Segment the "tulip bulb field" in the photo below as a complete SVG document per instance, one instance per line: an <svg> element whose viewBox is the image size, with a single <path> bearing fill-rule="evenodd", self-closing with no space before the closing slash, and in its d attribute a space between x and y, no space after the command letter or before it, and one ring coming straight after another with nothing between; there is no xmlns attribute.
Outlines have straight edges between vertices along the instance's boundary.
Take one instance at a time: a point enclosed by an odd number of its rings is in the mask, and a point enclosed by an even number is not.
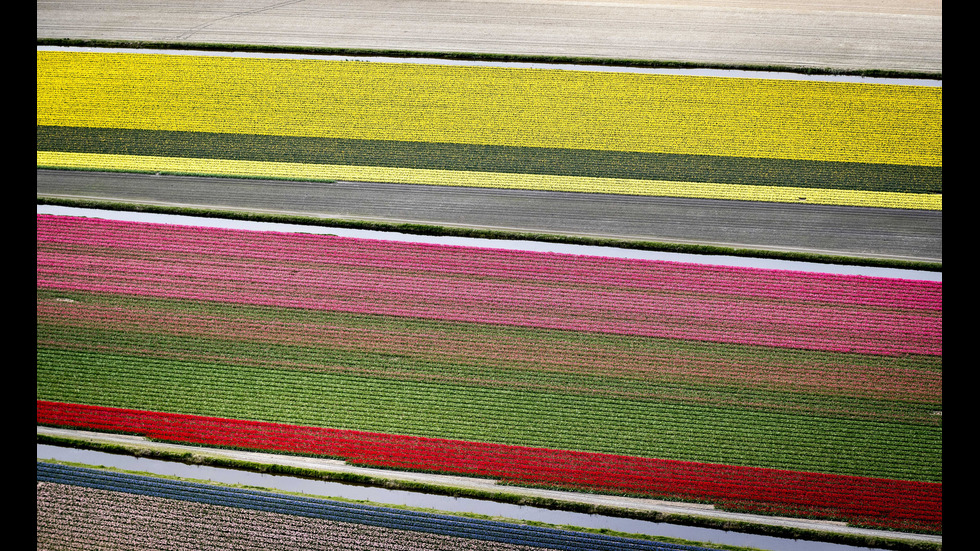
<svg viewBox="0 0 980 551"><path fill-rule="evenodd" d="M334 236L37 214L37 425L144 436L164 442L339 459L356 466L488 478L503 484L704 504L728 511L814 519L885 530L942 534L942 282L417 243ZM819 212L905 212L934 218L942 212L942 86L898 81L656 71L623 66L610 70L539 64L360 61L327 56L162 50L154 52L38 46L37 57L37 168L245 178L259 181L271 197L282 180L309 183L310 194L326 194L322 182L428 185L449 195L466 186L592 199L602 192L624 202L656 197L666 205L690 200L765 207L758 231L773 233L769 208ZM253 538L243 547L284 548L701 549L500 523L38 463L38 547L113 548L135 545L182 549L216 529ZM152 529L130 530L149 510L158 520ZM709 223L701 212L683 224Z"/></svg>
<svg viewBox="0 0 980 551"><path fill-rule="evenodd" d="M374 240L38 215L37 220L37 424L138 434L166 441L341 458L354 464L488 477L508 483L710 503L737 511L837 520L867 527L942 532L942 283Z"/></svg>
<svg viewBox="0 0 980 551"><path fill-rule="evenodd" d="M942 87L824 81L483 66L151 53L37 50L37 161L38 167L172 173L321 181L337 180L756 201L942 211Z"/></svg>

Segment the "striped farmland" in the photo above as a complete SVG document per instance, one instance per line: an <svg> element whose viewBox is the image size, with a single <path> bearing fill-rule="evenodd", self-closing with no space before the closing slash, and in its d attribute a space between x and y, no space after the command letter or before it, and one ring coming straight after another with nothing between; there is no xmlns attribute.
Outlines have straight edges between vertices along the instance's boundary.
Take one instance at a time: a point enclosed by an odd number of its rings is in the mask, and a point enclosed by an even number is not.
<svg viewBox="0 0 980 551"><path fill-rule="evenodd" d="M942 89L931 87L554 70L181 55L37 51L37 159L39 167L133 170L299 179L331 179L851 205L942 210Z"/></svg>
<svg viewBox="0 0 980 551"><path fill-rule="evenodd" d="M37 221L37 423L139 433L172 440L333 456L364 464L480 475L520 483L716 502L735 509L831 518L879 527L942 531L942 288L936 283L386 242L306 235L251 232L42 216Z"/></svg>

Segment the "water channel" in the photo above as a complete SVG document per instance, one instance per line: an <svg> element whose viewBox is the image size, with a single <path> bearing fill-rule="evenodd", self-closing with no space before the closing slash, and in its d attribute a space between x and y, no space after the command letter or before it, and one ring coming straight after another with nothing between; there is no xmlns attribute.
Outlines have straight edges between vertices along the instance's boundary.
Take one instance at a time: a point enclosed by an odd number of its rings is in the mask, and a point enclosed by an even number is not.
<svg viewBox="0 0 980 551"><path fill-rule="evenodd" d="M401 505L455 513L469 513L554 524L600 529L604 528L621 532L671 537L701 542L749 547L768 550L807 551L849 551L870 550L870 548L799 540L792 540L727 531L555 510L487 501L332 482L318 481L288 476L256 473L223 468L194 465L41 444L37 444L37 460L53 460L117 468L122 470L142 472L226 484L244 485L322 497L334 497L352 500L361 500L383 505Z"/></svg>

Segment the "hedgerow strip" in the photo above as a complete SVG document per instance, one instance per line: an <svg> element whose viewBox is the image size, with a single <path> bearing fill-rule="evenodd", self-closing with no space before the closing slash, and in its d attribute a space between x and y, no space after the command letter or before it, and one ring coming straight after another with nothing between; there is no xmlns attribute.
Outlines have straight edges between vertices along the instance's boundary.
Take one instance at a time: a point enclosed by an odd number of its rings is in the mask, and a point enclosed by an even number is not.
<svg viewBox="0 0 980 551"><path fill-rule="evenodd" d="M37 151L37 168L165 173L172 174L324 181L344 180L389 182L393 183L595 193L777 202L926 210L942 210L942 194L908 193L707 183L635 180L607 178L455 171L343 165L331 165L169 157L154 157Z"/></svg>
<svg viewBox="0 0 980 551"><path fill-rule="evenodd" d="M857 190L875 192L942 194L942 167L807 161L738 157L499 146L449 143L437 143L170 131L37 126L37 151L176 158L196 158L327 165L340 165L492 173L531 174L654 181Z"/></svg>

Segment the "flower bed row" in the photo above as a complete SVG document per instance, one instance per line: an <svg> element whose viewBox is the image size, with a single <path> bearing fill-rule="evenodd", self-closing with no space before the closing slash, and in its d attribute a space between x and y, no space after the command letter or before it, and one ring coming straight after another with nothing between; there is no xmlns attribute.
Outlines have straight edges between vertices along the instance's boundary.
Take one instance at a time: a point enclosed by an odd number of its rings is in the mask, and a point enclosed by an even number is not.
<svg viewBox="0 0 980 551"><path fill-rule="evenodd" d="M708 198L931 209L942 209L942 87L511 68L102 52L37 51L38 165L79 168L89 154L90 168L282 178L331 179Z"/></svg>
<svg viewBox="0 0 980 551"><path fill-rule="evenodd" d="M283 451L341 456L364 464L483 475L514 482L711 501L740 509L837 518L879 526L941 531L942 431L942 285L934 283L466 248L42 216L37 218L38 401L191 415L190 419L248 419L266 422L259 431L186 420L156 432L162 438L240 447L275 445ZM939 505L913 492L920 509L897 498L904 490L850 481L901 479L938 487ZM269 426L346 428L357 432L354 438L290 432L272 435ZM752 466L769 475L729 474L703 466L690 473L678 465ZM819 483L794 478L799 471L827 473ZM415 444L392 445L393 434L414 435ZM123 422L103 426L103 430L128 430Z"/></svg>
<svg viewBox="0 0 980 551"><path fill-rule="evenodd" d="M741 467L492 444L342 430L39 401L37 405L37 424L126 432L169 441L339 457L356 464L484 476L517 483L628 493L655 497L708 501L734 508L837 519L876 527L942 531L942 484Z"/></svg>
<svg viewBox="0 0 980 551"><path fill-rule="evenodd" d="M442 143L521 146L616 151L643 151L758 158L830 160L924 166L942 166L942 88L877 84L489 67L248 58L240 57L57 51L37 51L37 125L143 129Z"/></svg>
<svg viewBox="0 0 980 551"><path fill-rule="evenodd" d="M621 394L644 396L669 380L705 387L712 384L733 385L745 393L749 386L766 392L775 389L858 398L876 398L918 403L939 402L942 390L942 373L925 365L925 359L894 359L803 351L748 348L725 344L683 343L593 334L574 342L563 332L417 321L397 324L367 318L332 314L279 316L273 321L240 307L186 310L182 303L142 304L134 298L124 300L102 296L78 295L79 301L69 304L45 299L37 303L37 320L47 326L56 324L75 336L95 332L101 348L127 354L146 345L124 337L138 327L140 333L172 337L168 350L173 357L204 358L227 350L240 360L268 365L323 366L317 343L329 343L335 359L341 351L376 354L380 363L387 354L402 357L401 376L408 376L408 366L453 362L460 368L441 376L436 368L425 369L421 376L454 380L489 377L498 382L537 381L545 388L575 388L593 384L592 391L600 394L604 387ZM274 346L286 357L260 353ZM467 376L460 364L470 365L474 375ZM872 408L879 413L885 408L879 403ZM937 359L927 365L941 365ZM786 401L785 394L775 400Z"/></svg>
<svg viewBox="0 0 980 551"><path fill-rule="evenodd" d="M446 275L479 275L484 277L577 286L596 286L652 291L658 290L751 298L773 298L789 301L808 301L815 304L865 306L928 311L942 311L942 284L935 282L778 270L770 270L701 264L560 254L488 248L465 247L347 238L328 238L300 233L256 232L200 227L89 219L65 216L39 215L36 238L40 246L66 245L95 254L114 255L147 261L146 254L191 260L207 256L242 265L253 263L308 269L346 268L367 270L416 271Z"/></svg>
<svg viewBox="0 0 980 551"><path fill-rule="evenodd" d="M398 245L377 241L322 237L312 243L336 241L335 247L372 247L374 256L392 260L372 265L324 258L318 245L286 251L276 264L248 258L252 239L259 243L274 236L214 229L192 230L122 222L38 217L37 288L116 293L296 308L306 308L460 321L810 349L896 355L942 353L941 286L880 280L838 279L836 287L827 287L815 297L801 285L779 293L782 272L745 269L716 270L705 268L694 271L715 277L711 288L687 288L686 279L671 287L643 286L643 279L659 271L658 263L624 262L619 265L640 279L639 283L607 281L607 270L598 264L575 265L572 257L523 253L553 274L571 266L585 276L580 283L570 285L559 277L524 277L515 270L502 274L493 269L498 257L504 260L515 255L501 251L477 252L473 249ZM906 287L911 294L923 289L932 297L929 309L902 308L895 298L874 304L842 304L835 296L853 283L873 287ZM773 280L773 294L763 297L755 290L740 295L739 281L761 278ZM427 265L450 251L464 263L462 272ZM238 238L237 244L215 251L202 245ZM398 259L413 256L411 268Z"/></svg>

